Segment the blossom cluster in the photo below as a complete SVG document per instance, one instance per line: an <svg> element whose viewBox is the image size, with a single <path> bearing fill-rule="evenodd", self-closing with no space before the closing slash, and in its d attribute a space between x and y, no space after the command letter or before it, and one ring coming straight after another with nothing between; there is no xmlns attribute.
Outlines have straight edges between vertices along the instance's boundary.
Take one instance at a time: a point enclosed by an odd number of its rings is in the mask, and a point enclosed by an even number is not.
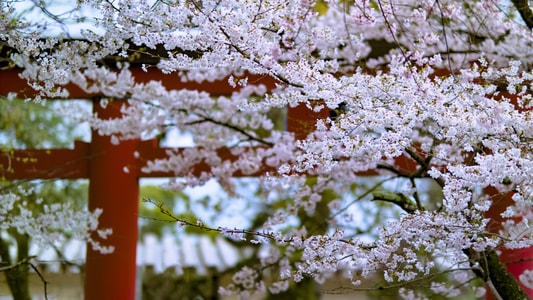
<svg viewBox="0 0 533 300"><path fill-rule="evenodd" d="M42 212L37 212L29 206L41 204L42 198L35 203L29 204L25 199L32 191L20 187L17 191L8 191L4 193L0 193L0 230L14 230L19 234L31 236L37 245L45 247L61 245L69 235L75 239L86 241L93 247L93 250L103 253L112 253L114 249L113 246L103 245L97 240L93 239L92 233L96 233L100 238L104 239L110 234L112 234L112 229L98 229L98 217L104 212L100 209L90 212L77 210L67 203L57 203L49 205L43 204Z"/></svg>
<svg viewBox="0 0 533 300"><path fill-rule="evenodd" d="M470 281L470 275L484 272L473 254L505 248L524 248L533 245L529 223L533 201L532 157L533 119L530 112L533 75L531 71L533 36L512 3L491 1L422 1L402 0L382 1L186 0L149 2L137 0L106 1L86 0L77 3L94 8L95 30L81 30L84 40L34 39L31 22L16 21L9 4L0 4L0 38L16 50L9 59L24 71L20 74L41 97L68 97L67 82L107 100L125 99L121 118L106 120L93 116L79 116L101 134L113 136L113 141L152 136L172 127L193 135L195 148L169 151L167 158L148 162L145 171L170 171L184 179L176 188L201 185L210 179L217 179L231 190L230 178L236 174L260 176L270 192L266 203L285 202L273 209L262 230L271 231L297 218L296 229L285 231L273 241L260 240L271 255L256 269L247 266L234 276L234 283L222 292L251 296L251 290L281 292L307 275L321 282L330 274L343 271L356 285L380 271L388 284L413 282L423 277L431 281L430 291L451 297L458 291L431 275L440 272L452 274L457 286ZM133 72L136 55L152 55L158 58L142 64L144 72L156 69L179 82L201 82L207 86L217 81L228 82L234 91L229 95L213 95L201 90L171 90L159 81L139 82ZM301 126L309 134L300 140L276 124L272 112L304 105L312 112L343 109L337 115ZM337 226L357 226L341 219L360 202L397 204L372 211L392 210L391 218L368 230L366 237ZM490 198L482 193L488 186L512 195L513 202L501 215L506 218L498 232L488 232ZM378 187L361 191L356 185L365 173L373 172L390 181L402 178L409 182L408 189L376 194ZM443 196L423 200L421 178L435 181ZM261 281L261 271L276 265L279 280ZM268 88L259 81L249 80L252 75L276 79L276 88ZM322 216L316 230L305 225L304 217ZM211 167L200 175L191 171L199 162ZM407 298L418 295L406 287L398 293ZM402 159L415 167L400 167ZM521 277L530 285L530 272ZM346 201L343 195L350 195L358 201Z"/></svg>

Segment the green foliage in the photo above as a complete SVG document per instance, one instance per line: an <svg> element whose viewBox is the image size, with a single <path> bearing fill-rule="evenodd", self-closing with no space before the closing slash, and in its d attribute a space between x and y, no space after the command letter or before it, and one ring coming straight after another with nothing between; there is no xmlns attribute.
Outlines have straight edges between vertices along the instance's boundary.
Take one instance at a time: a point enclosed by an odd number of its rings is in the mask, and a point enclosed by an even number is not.
<svg viewBox="0 0 533 300"><path fill-rule="evenodd" d="M143 185L140 189L140 204L139 208L140 222L140 233L139 238L142 239L147 233L154 234L161 239L165 233L175 234L177 221L182 220L194 224L196 224L199 219L192 208L192 204L193 200L185 192L175 192L159 186L149 185ZM220 235L214 231L207 231L198 227L187 226L183 229L185 233L190 234L207 236L213 240ZM202 199L194 200L195 204L199 204L205 207L209 206L209 196ZM173 214L170 216L162 212L161 207L168 209ZM152 202L162 204L160 207L152 204ZM152 201L142 201L148 199Z"/></svg>
<svg viewBox="0 0 533 300"><path fill-rule="evenodd" d="M156 299L167 300L176 299L191 300L214 299L218 299L218 295L217 291L219 284L219 275L216 269L208 269L208 273L205 275L198 274L194 268L185 268L182 275L176 274L172 268L161 274L157 274L153 272L152 268L148 267L143 274L143 299Z"/></svg>
<svg viewBox="0 0 533 300"><path fill-rule="evenodd" d="M269 300L316 300L321 299L320 291L315 281L311 278L305 278L301 281L290 285L288 290L282 293L278 294L269 294L267 298Z"/></svg>
<svg viewBox="0 0 533 300"><path fill-rule="evenodd" d="M11 54L13 53L13 49L9 47L7 47L7 43L4 41L0 41L0 70L6 70L11 69L15 67L15 64L11 58ZM6 19L4 15L0 15L0 22L2 22ZM14 26L16 22L16 20L11 20L9 25Z"/></svg>
<svg viewBox="0 0 533 300"><path fill-rule="evenodd" d="M273 124L273 129L276 130L283 130L284 127L287 114L287 110L285 109L280 108L276 108L270 110L267 115L272 122ZM270 131L262 128L258 128L256 132L260 138L264 138L270 136ZM257 100L260 101L262 100Z"/></svg>
<svg viewBox="0 0 533 300"><path fill-rule="evenodd" d="M326 2L322 0L318 0L313 8L313 9L321 15L323 15L327 13L328 7Z"/></svg>
<svg viewBox="0 0 533 300"><path fill-rule="evenodd" d="M11 148L20 149L63 147L69 146L76 137L74 131L76 124L68 123L66 119L56 113L55 110L58 104L50 101L38 103L32 102L25 102L19 99L9 99L4 97L0 97L0 144L3 144L2 149L7 149Z"/></svg>
<svg viewBox="0 0 533 300"><path fill-rule="evenodd" d="M175 219L161 213L159 207L150 204L142 201L144 199L150 199L157 203L161 203L164 207L172 209L175 207L178 200L187 203L191 202L187 194L180 192L174 192L155 185L143 185L140 189L139 214L140 218L139 223L140 230L139 239L149 233L154 234L160 238L162 237L165 232L174 232L176 220Z"/></svg>

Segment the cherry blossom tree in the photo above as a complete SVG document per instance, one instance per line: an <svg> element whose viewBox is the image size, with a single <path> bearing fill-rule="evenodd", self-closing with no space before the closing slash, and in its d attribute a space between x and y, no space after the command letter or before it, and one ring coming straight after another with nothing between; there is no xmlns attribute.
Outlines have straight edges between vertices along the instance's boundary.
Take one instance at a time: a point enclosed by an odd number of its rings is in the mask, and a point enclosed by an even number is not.
<svg viewBox="0 0 533 300"><path fill-rule="evenodd" d="M112 136L115 142L158 134L171 127L193 134L196 148L169 154L168 158L148 163L147 171L173 171L179 178L169 182L176 189L201 185L211 179L218 180L227 191L234 191L233 173L256 175L262 165L278 170L260 176L264 197L243 196L273 210L260 227L253 230L176 220L182 226L197 226L258 245L269 253L258 264L245 266L233 276L233 283L219 291L244 297L261 292L278 293L309 277L319 282L340 271L352 281L354 289L363 288L366 278L383 273L386 288L398 287L402 298L426 297L414 288L424 281L428 292L453 297L476 278L503 299L528 298L516 280L508 273L496 254L502 249L521 249L533 246L529 221L531 217L533 180L530 142L533 136L530 109L533 53L532 14L527 1L383 0L328 1L235 0L79 1L73 11L38 22L18 16L13 2L1 2L0 37L5 45L15 49L9 57L10 63L24 69L21 74L40 95L33 100L68 96L67 82L108 99L126 99L128 104L121 119L105 120L72 114L73 118L88 120L100 134ZM157 69L182 81L207 82L226 80L237 88L231 96L213 96L197 90L167 90L159 81L137 82L130 69L139 55L152 55L154 59L141 65L144 70ZM309 134L302 140L274 125L269 113L276 110L303 105L314 111L330 109L333 114L310 125ZM490 232L487 212L494 202L486 192L488 188L513 198L502 214L501 230ZM68 39L70 32L57 36L43 35L43 29L79 20L88 8L92 13L91 23L79 33L83 39ZM378 215L390 211L387 221L361 235L354 218L354 207L366 207ZM380 183L363 190L353 185L369 170L378 170ZM279 84L272 91L249 78L252 74L275 78ZM443 192L441 197L423 195L424 182L432 182ZM200 161L212 168L198 176L189 170ZM533 286L531 271L519 276L523 286ZM237 159L228 161L220 157L220 149L228 149ZM398 166L399 158L415 164L412 170ZM312 225L301 221L306 216L323 216ZM400 189L390 189L390 183L404 183ZM270 205L283 200L284 205Z"/></svg>

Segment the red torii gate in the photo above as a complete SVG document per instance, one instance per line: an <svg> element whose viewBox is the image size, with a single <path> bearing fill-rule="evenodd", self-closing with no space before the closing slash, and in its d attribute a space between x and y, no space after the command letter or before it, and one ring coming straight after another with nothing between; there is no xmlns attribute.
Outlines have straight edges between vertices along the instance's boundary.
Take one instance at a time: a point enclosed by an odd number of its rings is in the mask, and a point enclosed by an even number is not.
<svg viewBox="0 0 533 300"><path fill-rule="evenodd" d="M0 175L8 179L89 179L89 209L102 208L104 212L99 219L101 228L113 228L113 234L102 243L116 247L114 253L104 255L94 251L88 245L86 261L84 291L86 300L117 299L135 299L136 252L138 228L138 203L139 189L138 178L143 177L174 177L179 175L163 172L145 173L141 170L147 161L166 157L167 149L158 147L155 141L128 140L116 145L111 144L110 137L101 136L93 131L91 143L75 142L74 149L47 149L15 150L12 157L0 156L0 166L9 166L9 170ZM157 70L151 69L144 71L137 67L132 67L131 71L137 82L160 81L168 89L182 89L201 90L214 95L227 95L236 90L225 81L210 82L206 84L179 81L177 76L166 75ZM294 108L289 108L287 114L287 130L293 132L298 139L303 139L317 119L329 117L329 112L326 108L317 113L301 105ZM19 75L20 69L0 70L0 95L16 92L21 97L30 97L36 94ZM74 85L67 85L72 99L93 99L93 112L103 119L107 119L121 117L120 109L126 102L114 101L108 104L105 109L97 103L98 96L86 93ZM396 159L397 166L407 171L415 171L417 166L416 162L406 157ZM533 262L523 262L511 265L507 268L517 277L524 269L533 269ZM251 81L264 83L269 89L274 87L276 82L273 78L261 76L250 76ZM204 164L195 165L192 171L199 174L203 171L208 171L209 166ZM510 197L503 197L508 201L496 210L490 215L497 215L509 205ZM532 250L520 251L520 258L533 257ZM228 151L220 150L221 158L233 159ZM515 253L505 261L517 260ZM270 171L265 165L258 173ZM529 295L533 297L533 290L526 289ZM366 175L377 174L367 171Z"/></svg>

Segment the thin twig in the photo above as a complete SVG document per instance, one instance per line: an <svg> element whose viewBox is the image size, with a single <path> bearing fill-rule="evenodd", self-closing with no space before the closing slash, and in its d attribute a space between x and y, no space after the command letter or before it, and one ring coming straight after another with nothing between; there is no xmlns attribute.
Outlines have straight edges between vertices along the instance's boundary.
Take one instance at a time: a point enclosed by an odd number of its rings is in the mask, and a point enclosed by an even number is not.
<svg viewBox="0 0 533 300"><path fill-rule="evenodd" d="M392 176L394 177L387 178L380 181L374 185L358 197L351 201L337 212L331 215L329 219L324 221L326 223L347 210L353 204L363 199L372 193L377 189L384 183L388 181L393 180L399 178L396 176Z"/></svg>
<svg viewBox="0 0 533 300"><path fill-rule="evenodd" d="M37 274L40 278L43 283L44 287L44 294L45 300L48 300L47 287L48 283L40 272L33 264L29 263L29 264L31 267Z"/></svg>
<svg viewBox="0 0 533 300"><path fill-rule="evenodd" d="M471 271L473 268L455 268L453 269L451 268L449 269L434 273L419 277L413 280L400 282L396 284L392 284L388 285L371 287L350 287L349 290L352 291L371 291L380 290L395 289L404 287L410 284L414 284L422 281L431 280L439 276L450 273L458 271ZM333 291L338 290L338 288L335 289L325 290L324 293L329 294L333 294Z"/></svg>
<svg viewBox="0 0 533 300"><path fill-rule="evenodd" d="M16 263L17 264L1 267L0 268L0 272L4 272L18 267L19 266L24 264L28 264L32 259L36 258L36 256L30 256L23 259Z"/></svg>
<svg viewBox="0 0 533 300"><path fill-rule="evenodd" d="M249 54L242 49L238 46L231 42L231 36L227 32L222 26L218 25L219 30L223 34L227 41L227 45L234 49L236 51L243 57L252 61L260 66L264 68L263 64L260 63L259 59L255 58L251 59ZM274 77L280 81L288 85L299 88L303 88L303 85L292 82L286 78L278 74L270 73L270 75ZM191 0L196 9L208 19L211 23L216 24L215 20L209 15L204 12L199 4L195 0Z"/></svg>
<svg viewBox="0 0 533 300"><path fill-rule="evenodd" d="M435 0L436 3L440 12L442 28L444 41L446 48L449 52L450 47L449 47L444 18L444 14L440 3L439 0ZM448 55L447 60L449 70L452 77L454 77L454 74L453 69L451 63L451 57L452 56Z"/></svg>
<svg viewBox="0 0 533 300"><path fill-rule="evenodd" d="M178 225L185 226L193 227L207 231L218 232L229 236L236 235L249 235L256 236L268 239L274 241L280 241L273 232L262 232L245 229L236 229L238 228L231 229L219 227L215 228L207 226L200 222L194 223L188 221L174 216L172 212L165 207L163 203L158 203L151 199L146 198L141 201L152 204L159 208L160 212L164 215L172 219L173 220L161 220L156 218L146 217L141 217L141 218L154 220L172 223L177 223ZM289 242L293 239L282 240L284 242Z"/></svg>
<svg viewBox="0 0 533 300"><path fill-rule="evenodd" d="M200 116L201 118L202 119L186 123L183 125L191 125L198 124L206 122L208 122L228 128L238 132L244 135L250 140L255 141L268 146L275 146L271 143L263 140L254 136L242 129L236 126L227 123L221 122L206 116Z"/></svg>
<svg viewBox="0 0 533 300"><path fill-rule="evenodd" d="M417 190L416 183L413 177L409 177L410 181L414 189L413 197L415 200L418 210L423 211L424 209L423 205L422 204Z"/></svg>

